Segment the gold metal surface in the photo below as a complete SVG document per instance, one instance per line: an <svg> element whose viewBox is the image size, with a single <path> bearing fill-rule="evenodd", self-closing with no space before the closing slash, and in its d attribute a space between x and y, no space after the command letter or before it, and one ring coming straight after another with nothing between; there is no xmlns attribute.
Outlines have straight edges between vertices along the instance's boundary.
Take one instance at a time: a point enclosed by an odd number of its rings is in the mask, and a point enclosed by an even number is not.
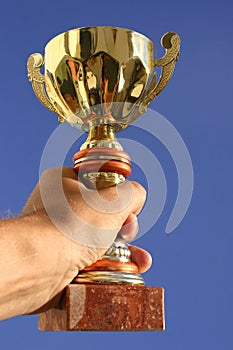
<svg viewBox="0 0 233 350"><path fill-rule="evenodd" d="M27 64L29 81L30 79L34 92L43 105L59 116L59 122L67 122L75 126L81 126L84 131L90 133L86 141L81 147L82 150L93 147L123 149L115 136L116 132L126 127L146 111L148 104L164 89L171 77L179 55L180 41L178 34L171 32L164 35L161 42L166 51L164 56L159 59L154 59L154 49L152 41L142 34L127 29L101 26L74 29L59 35L49 41L45 48L44 60L42 55L37 53L30 56ZM144 285L144 281L140 274L120 271L83 271L75 278L74 283L124 283ZM104 172L87 172L82 175L82 180L88 187L101 188L112 186L122 182L126 179L122 174L114 173L116 164L112 164L113 170L109 168ZM130 251L127 245L120 241L120 237L113 244L102 259L109 260L118 260L123 263L130 260ZM116 161L123 166L129 166L125 160L117 157ZM157 81L156 67L161 67L161 74ZM87 159L81 158L75 162L78 169L80 161ZM89 161L101 160L101 155L98 155L98 159L89 159ZM44 65L44 76L39 70ZM103 159L109 160L106 151Z"/></svg>
<svg viewBox="0 0 233 350"><path fill-rule="evenodd" d="M117 173L109 172L90 172L82 175L85 185L90 188L96 188L98 189L110 187L121 183L125 181L125 177L122 175Z"/></svg>
<svg viewBox="0 0 233 350"><path fill-rule="evenodd" d="M98 140L116 140L116 138L113 127L111 125L105 124L103 125L99 125L91 127L88 136L87 141Z"/></svg>
<svg viewBox="0 0 233 350"><path fill-rule="evenodd" d="M58 114L57 110L56 109L47 96L44 89L44 84L45 80L44 75L41 74L40 69L43 65L43 57L40 53L36 53L32 55L29 58L27 63L28 75L29 80L32 84L33 89L37 97L43 105L51 111ZM59 122L63 122L64 120L60 115L59 118Z"/></svg>
<svg viewBox="0 0 233 350"><path fill-rule="evenodd" d="M151 40L142 34L127 29L101 26L74 29L56 36L45 46L44 65L45 77L39 72L43 62L41 54L33 54L28 61L28 74L33 86L36 95L45 106L60 116L60 121L66 120L71 124L80 125L85 129L92 122L116 125L118 130L125 127L144 113L148 104L159 94L169 81L179 54L180 41L178 35L174 33L167 33L162 40L162 44L166 51L165 56L155 61L153 54L153 44ZM155 70L157 66L162 68L160 79L157 84ZM45 81L46 93L43 86Z"/></svg>
<svg viewBox="0 0 233 350"><path fill-rule="evenodd" d="M82 150L88 148L99 147L116 148L120 150L122 150L123 149L119 142L118 142L116 137L114 128L110 125L106 124L97 125L93 125L91 124L89 128L89 131L88 136L86 140L79 149Z"/></svg>
<svg viewBox="0 0 233 350"><path fill-rule="evenodd" d="M180 51L180 39L179 37L176 33L170 32L164 35L161 40L161 45L165 48L166 52L164 56L160 59L156 60L155 61L154 63L155 67L162 67L162 71L158 82L154 89L147 95L143 102L144 106L148 105L166 86L172 75L175 65L175 64L178 59Z"/></svg>
<svg viewBox="0 0 233 350"><path fill-rule="evenodd" d="M109 247L105 254L102 258L104 260L117 260L123 262L127 262L131 261L131 253L128 246L125 242L120 242L120 241L117 237L116 242Z"/></svg>

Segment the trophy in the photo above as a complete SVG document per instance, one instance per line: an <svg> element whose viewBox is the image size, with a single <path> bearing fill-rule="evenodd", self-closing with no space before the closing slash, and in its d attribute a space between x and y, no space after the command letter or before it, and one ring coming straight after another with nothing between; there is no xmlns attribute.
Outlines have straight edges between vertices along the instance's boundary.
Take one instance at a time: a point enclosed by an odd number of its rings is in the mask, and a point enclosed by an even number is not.
<svg viewBox="0 0 233 350"><path fill-rule="evenodd" d="M131 30L113 27L97 26L70 30L55 37L46 45L44 57L38 53L32 54L27 62L28 76L37 97L44 106L58 115L59 122L67 122L73 126L81 128L89 137L74 156L74 170L78 173L79 179L89 188L101 188L115 185L124 181L131 173L130 158L116 138L116 133L125 128L145 112L149 104L166 86L172 74L179 55L180 39L176 33L169 32L164 35L161 42L166 54L160 59L153 59L153 42L144 35ZM44 330L128 330L164 330L164 290L159 287L145 287L143 277L139 274L137 265L130 260L130 251L127 244L118 238L106 252L102 259L81 271L64 292L62 305L39 315L39 329ZM156 71L157 66L162 70L157 80ZM39 71L44 65L44 75Z"/></svg>

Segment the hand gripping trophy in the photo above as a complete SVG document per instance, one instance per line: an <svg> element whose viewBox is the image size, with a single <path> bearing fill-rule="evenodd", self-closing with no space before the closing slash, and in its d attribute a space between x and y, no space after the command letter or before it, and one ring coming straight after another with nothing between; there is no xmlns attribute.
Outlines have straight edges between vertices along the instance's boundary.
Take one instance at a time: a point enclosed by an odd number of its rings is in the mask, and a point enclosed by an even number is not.
<svg viewBox="0 0 233 350"><path fill-rule="evenodd" d="M127 29L111 27L100 26L74 29L56 36L46 45L44 58L40 53L31 54L27 62L28 76L37 97L45 107L58 115L59 122L66 121L88 133L87 140L73 157L74 169L78 174L80 180L89 188L103 188L123 182L131 173L130 158L116 138L115 134L125 128L144 113L148 105L164 88L170 79L179 55L180 39L176 33L170 32L164 35L161 42L166 51L161 59L153 59L153 42L142 34ZM138 267L130 259L130 251L126 243L117 239L101 259L79 273L72 283L65 289L63 306L59 309L49 310L39 316L39 329L44 330L138 330L164 330L164 312L163 287L145 287L143 278L138 272ZM158 80L155 71L155 67L161 67L161 73ZM84 300L82 315L80 315L80 300ZM44 76L39 70L44 64ZM116 312L118 317L112 318Z"/></svg>

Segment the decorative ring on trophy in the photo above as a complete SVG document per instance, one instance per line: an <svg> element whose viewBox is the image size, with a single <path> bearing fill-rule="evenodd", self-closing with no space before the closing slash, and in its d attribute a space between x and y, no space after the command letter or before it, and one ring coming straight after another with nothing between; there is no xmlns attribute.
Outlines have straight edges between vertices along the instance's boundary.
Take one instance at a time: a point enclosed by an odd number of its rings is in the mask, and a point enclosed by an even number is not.
<svg viewBox="0 0 233 350"><path fill-rule="evenodd" d="M119 175L119 182L121 182L128 178L131 172L130 157L125 151L112 148L94 147L94 148L82 150L75 154L73 158L74 165L74 169L81 179L87 186L93 188L92 183L96 184L96 179L95 177L92 181L89 175L89 184L87 181L88 177L88 173L95 174L103 173L108 174L108 178L112 174ZM109 181L106 182L106 175L103 179L106 186L103 185L103 180L100 185L103 187L110 186ZM100 184L100 176L98 182ZM116 184L116 181L113 182Z"/></svg>

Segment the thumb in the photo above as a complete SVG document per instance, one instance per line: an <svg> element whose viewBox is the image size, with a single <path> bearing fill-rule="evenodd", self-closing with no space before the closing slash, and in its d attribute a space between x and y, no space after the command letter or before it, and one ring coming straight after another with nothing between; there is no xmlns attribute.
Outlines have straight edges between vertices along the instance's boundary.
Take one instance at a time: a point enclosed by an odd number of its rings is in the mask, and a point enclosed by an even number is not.
<svg viewBox="0 0 233 350"><path fill-rule="evenodd" d="M113 242L128 217L131 213L135 215L139 214L144 204L146 197L146 191L138 182L129 181L112 187L102 189L98 191L88 190L84 188L81 190L83 197L83 204L76 211L76 220L79 219L79 222L73 223L70 216L69 225L76 228L73 232L74 233L73 240L89 247L108 248Z"/></svg>
<svg viewBox="0 0 233 350"><path fill-rule="evenodd" d="M136 215L138 215L141 211L146 200L146 191L144 187L137 182L133 181L128 181L132 186L133 193L130 208L132 213Z"/></svg>
<svg viewBox="0 0 233 350"><path fill-rule="evenodd" d="M127 181L112 187L101 189L99 193L98 199L98 203L96 203L96 208L101 211L105 215L110 215L110 221L105 221L105 228L109 224L114 226L120 229L130 214L138 215L142 209L146 199L146 191L138 182L132 181ZM114 224L111 223L115 220Z"/></svg>
<svg viewBox="0 0 233 350"><path fill-rule="evenodd" d="M95 227L94 234L92 230L92 235L89 230L85 229L85 241L83 238L78 240L82 245L82 251L84 254L79 255L79 263L78 265L79 269L89 265L103 255L108 247L111 245L116 238L118 233L122 228L123 224L125 224L127 232L125 234L127 237L130 232L130 227L127 228L126 222L131 214L138 215L142 209L146 199L146 190L138 183L133 181L129 181L119 185L99 190L100 197L112 203L117 196L118 204L118 209L113 214L105 213L101 210L102 214L99 218L98 223ZM97 207L97 211L95 216L95 220L99 217ZM89 192L93 194L93 191ZM86 240L88 237L88 243Z"/></svg>

